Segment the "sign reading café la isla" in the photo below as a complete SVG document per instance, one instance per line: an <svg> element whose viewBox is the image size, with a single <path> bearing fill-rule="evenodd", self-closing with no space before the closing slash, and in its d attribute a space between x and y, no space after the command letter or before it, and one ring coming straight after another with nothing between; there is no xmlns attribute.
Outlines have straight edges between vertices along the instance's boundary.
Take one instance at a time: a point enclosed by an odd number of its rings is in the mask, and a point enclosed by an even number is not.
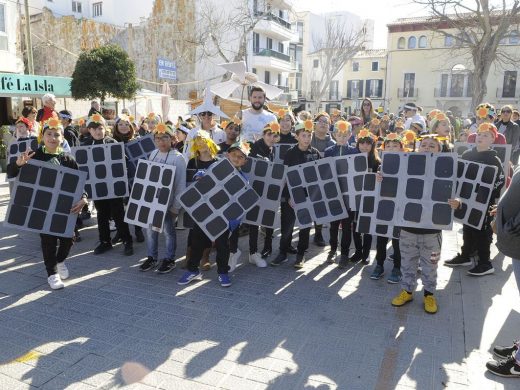
<svg viewBox="0 0 520 390"><path fill-rule="evenodd" d="M71 90L70 88L71 78L34 75L17 74L11 73L0 73L0 96L40 96L47 93L51 93L58 97L71 97Z"/></svg>

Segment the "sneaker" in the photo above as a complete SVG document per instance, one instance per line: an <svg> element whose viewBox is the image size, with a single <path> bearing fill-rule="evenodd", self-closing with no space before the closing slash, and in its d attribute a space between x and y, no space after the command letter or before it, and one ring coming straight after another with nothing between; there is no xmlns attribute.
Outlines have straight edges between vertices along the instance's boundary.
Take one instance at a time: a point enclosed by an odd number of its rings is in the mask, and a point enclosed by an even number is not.
<svg viewBox="0 0 520 390"><path fill-rule="evenodd" d="M277 266L282 264L288 261L287 254L280 252L275 259L270 262L270 265L273 266Z"/></svg>
<svg viewBox="0 0 520 390"><path fill-rule="evenodd" d="M293 265L294 268L300 269L304 267L305 261L304 255L297 255L297 257L295 262Z"/></svg>
<svg viewBox="0 0 520 390"><path fill-rule="evenodd" d="M495 346L493 349L493 353L497 358L502 359L507 359L514 353L518 350L519 346L518 341L515 341L513 345L504 347L505 346Z"/></svg>
<svg viewBox="0 0 520 390"><path fill-rule="evenodd" d="M67 267L64 262L59 262L61 263L57 263L57 270L59 275L62 280L65 280L69 278L69 272Z"/></svg>
<svg viewBox="0 0 520 390"><path fill-rule="evenodd" d="M453 267L460 266L468 266L472 265L472 263L470 259L462 256L461 254L457 254L452 260L445 261L443 265Z"/></svg>
<svg viewBox="0 0 520 390"><path fill-rule="evenodd" d="M384 274L384 270L383 266L379 265L376 265L371 275L370 274L370 279L377 280L378 280L382 278Z"/></svg>
<svg viewBox="0 0 520 390"><path fill-rule="evenodd" d="M407 291L403 289L398 296L397 296L391 301L392 306L400 307L413 300L413 294L408 293Z"/></svg>
<svg viewBox="0 0 520 390"><path fill-rule="evenodd" d="M101 254L113 248L112 244L109 242L100 242L100 243L94 250L94 254L97 255Z"/></svg>
<svg viewBox="0 0 520 390"><path fill-rule="evenodd" d="M291 245L288 250L287 252L290 254L297 254L297 248L295 248L295 247Z"/></svg>
<svg viewBox="0 0 520 390"><path fill-rule="evenodd" d="M115 222L113 220L109 220L109 230L111 231L115 231L117 230Z"/></svg>
<svg viewBox="0 0 520 390"><path fill-rule="evenodd" d="M232 272L240 265L239 260L239 259L241 255L241 251L239 250L236 251L238 252L230 253L230 255L228 263L229 268L229 272Z"/></svg>
<svg viewBox="0 0 520 390"><path fill-rule="evenodd" d="M489 264L479 264L466 272L470 275L477 276L482 276L494 273L494 269L492 265L488 263Z"/></svg>
<svg viewBox="0 0 520 390"><path fill-rule="evenodd" d="M267 246L265 246L261 253L261 258L264 259L268 257L272 254L272 248Z"/></svg>
<svg viewBox="0 0 520 390"><path fill-rule="evenodd" d="M139 266L140 271L144 272L148 271L156 267L157 261L152 256L148 256L148 258Z"/></svg>
<svg viewBox="0 0 520 390"><path fill-rule="evenodd" d="M496 361L490 361L486 364L486 368L492 373L498 376L505 377L516 378L520 378L520 366L515 360L514 356L510 356L510 357L504 360Z"/></svg>
<svg viewBox="0 0 520 390"><path fill-rule="evenodd" d="M114 245L122 241L122 238L118 232L117 231L114 237L111 241L112 245Z"/></svg>
<svg viewBox="0 0 520 390"><path fill-rule="evenodd" d="M128 242L124 243L124 250L123 252L125 256L130 256L134 254L133 245L133 243L131 242Z"/></svg>
<svg viewBox="0 0 520 390"><path fill-rule="evenodd" d="M201 280L202 278L202 274L198 271L194 272L188 271L183 274L183 275L177 282L178 285L186 285L193 281L194 280Z"/></svg>
<svg viewBox="0 0 520 390"><path fill-rule="evenodd" d="M230 274L218 274L218 280L221 286L224 287L228 287L232 285L231 278L229 275Z"/></svg>
<svg viewBox="0 0 520 390"><path fill-rule="evenodd" d="M267 267L267 263L258 252L249 255L249 263L254 264L258 267L262 268Z"/></svg>
<svg viewBox="0 0 520 390"><path fill-rule="evenodd" d="M333 264L335 263L336 255L336 250L330 250L327 257L326 262L328 264Z"/></svg>
<svg viewBox="0 0 520 390"><path fill-rule="evenodd" d="M62 289L65 287L59 275L60 274L55 274L48 277L48 283L51 288L51 289L55 290Z"/></svg>
<svg viewBox="0 0 520 390"><path fill-rule="evenodd" d="M436 301L436 298L432 295L428 295L424 297L424 311L430 314L434 314L436 313L438 309Z"/></svg>
<svg viewBox="0 0 520 390"><path fill-rule="evenodd" d="M87 210L88 211L82 211L80 215L80 219L83 220L87 220L91 218L91 212Z"/></svg>
<svg viewBox="0 0 520 390"><path fill-rule="evenodd" d="M165 259L162 260L159 266L156 271L160 274L165 274L171 272L176 267L175 260L165 258Z"/></svg>
<svg viewBox="0 0 520 390"><path fill-rule="evenodd" d="M354 255L349 258L350 262L355 263L357 263L362 260L362 253L360 252L355 252Z"/></svg>
<svg viewBox="0 0 520 390"><path fill-rule="evenodd" d="M324 247L326 246L326 242L324 241L323 236L321 232L322 231L319 231L315 233L314 238L314 243L319 247Z"/></svg>
<svg viewBox="0 0 520 390"><path fill-rule="evenodd" d="M136 229L135 232L136 241L140 243L145 241L145 238L141 229Z"/></svg>
<svg viewBox="0 0 520 390"><path fill-rule="evenodd" d="M400 270L400 269L394 267L391 272L391 275L388 277L387 282L391 284L396 284L400 282L402 278L402 274Z"/></svg>
<svg viewBox="0 0 520 390"><path fill-rule="evenodd" d="M349 257L346 255L341 255L341 256L340 260L338 264L338 268L345 269L348 267L349 261Z"/></svg>

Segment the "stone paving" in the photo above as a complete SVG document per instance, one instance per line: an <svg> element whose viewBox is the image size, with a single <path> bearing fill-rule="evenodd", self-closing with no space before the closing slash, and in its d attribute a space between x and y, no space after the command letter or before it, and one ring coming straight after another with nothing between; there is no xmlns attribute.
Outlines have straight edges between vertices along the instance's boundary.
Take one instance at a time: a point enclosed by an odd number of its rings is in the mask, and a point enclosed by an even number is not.
<svg viewBox="0 0 520 390"><path fill-rule="evenodd" d="M68 265L71 273L65 289L53 292L48 288L37 235L0 227L0 389L91 389L95 388L156 389L401 389L519 389L519 380L500 378L485 372L484 363L492 357L489 352L495 343L510 344L520 333L520 299L512 273L511 260L493 251L495 274L481 278L469 277L461 270L440 266L438 280L439 313L430 316L423 311L421 284L415 294L415 300L402 308L391 307L390 299L399 292L400 286L368 279L373 265L355 265L345 270L323 265L327 251L312 245L304 269L298 272L288 263L276 268L259 269L246 262L233 273L233 285L226 289L217 284L215 267L205 273L203 281L181 287L175 283L183 271L179 268L166 275L138 271L139 262L145 257L145 244L135 243L135 256L123 257L121 244L101 257L92 254L97 238L96 219L91 219L82 231L83 241L74 245ZM460 224L451 232L444 233L442 260L453 257L461 243ZM0 220L4 221L8 200L8 188L0 174ZM178 230L178 259L184 258L187 231ZM239 241L243 252L247 254L247 240L245 236ZM387 260L385 267L388 274L392 264Z"/></svg>

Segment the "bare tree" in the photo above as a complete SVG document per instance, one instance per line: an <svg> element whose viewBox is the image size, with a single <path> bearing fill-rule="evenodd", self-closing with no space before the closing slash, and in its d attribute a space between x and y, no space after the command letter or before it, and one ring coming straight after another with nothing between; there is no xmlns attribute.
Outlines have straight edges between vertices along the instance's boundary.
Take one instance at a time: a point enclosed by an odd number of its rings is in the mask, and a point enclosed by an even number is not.
<svg viewBox="0 0 520 390"><path fill-rule="evenodd" d="M501 63L512 63L516 65L520 58L509 53L498 45L511 34L511 26L518 25L520 18L520 0L502 0L499 6L490 5L488 0L473 0L473 6L466 0L413 0L417 4L424 5L430 13L432 29L445 37L451 38L454 43L454 49L460 54L466 53L470 54L473 62L472 107L476 107L483 99L487 92L486 84L490 69L494 62Z"/></svg>
<svg viewBox="0 0 520 390"><path fill-rule="evenodd" d="M354 28L346 24L344 20L333 18L327 18L325 24L325 29L323 34L313 34L313 40L314 52L310 54L312 58L319 60L319 69L311 74L311 91L316 107L318 107L326 94L332 81L342 70L345 64L364 48L366 37L366 28L364 25L358 29Z"/></svg>

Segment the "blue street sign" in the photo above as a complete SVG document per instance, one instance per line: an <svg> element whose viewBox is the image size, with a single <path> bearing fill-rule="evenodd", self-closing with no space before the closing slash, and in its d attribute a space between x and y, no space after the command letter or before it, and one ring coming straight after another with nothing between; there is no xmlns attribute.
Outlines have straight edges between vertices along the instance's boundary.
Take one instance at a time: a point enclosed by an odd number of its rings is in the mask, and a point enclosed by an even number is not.
<svg viewBox="0 0 520 390"><path fill-rule="evenodd" d="M167 59L159 58L157 60L157 64L158 78L173 80L177 80L176 74L176 62Z"/></svg>

